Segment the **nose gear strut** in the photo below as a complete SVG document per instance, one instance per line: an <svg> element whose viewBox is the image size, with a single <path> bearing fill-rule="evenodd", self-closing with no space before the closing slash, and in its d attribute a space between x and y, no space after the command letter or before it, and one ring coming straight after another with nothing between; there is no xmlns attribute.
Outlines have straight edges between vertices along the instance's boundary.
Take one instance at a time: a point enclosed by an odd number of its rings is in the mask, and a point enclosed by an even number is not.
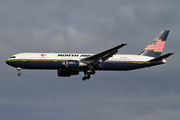
<svg viewBox="0 0 180 120"><path fill-rule="evenodd" d="M18 67L17 66L18 76L21 76L23 74L19 71L22 69Z"/></svg>

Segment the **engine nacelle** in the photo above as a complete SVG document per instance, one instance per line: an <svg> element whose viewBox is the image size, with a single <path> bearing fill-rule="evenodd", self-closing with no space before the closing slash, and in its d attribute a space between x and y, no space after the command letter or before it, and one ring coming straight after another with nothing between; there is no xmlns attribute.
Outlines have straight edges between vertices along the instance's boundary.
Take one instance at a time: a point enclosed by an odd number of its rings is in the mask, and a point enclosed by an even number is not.
<svg viewBox="0 0 180 120"><path fill-rule="evenodd" d="M78 75L79 73L79 71L67 70L63 70L59 69L58 71L57 69L58 76L61 77L70 77L72 75Z"/></svg>
<svg viewBox="0 0 180 120"><path fill-rule="evenodd" d="M65 68L79 68L79 61L73 60L66 60L65 63Z"/></svg>
<svg viewBox="0 0 180 120"><path fill-rule="evenodd" d="M65 66L65 68L76 69L80 67L87 66L85 63L82 63L76 60L66 60L64 64Z"/></svg>

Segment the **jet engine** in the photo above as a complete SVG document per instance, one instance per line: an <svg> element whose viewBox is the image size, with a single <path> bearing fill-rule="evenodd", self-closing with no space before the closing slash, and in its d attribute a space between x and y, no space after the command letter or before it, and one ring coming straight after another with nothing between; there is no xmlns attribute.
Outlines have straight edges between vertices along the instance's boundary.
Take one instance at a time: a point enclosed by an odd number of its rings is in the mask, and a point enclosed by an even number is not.
<svg viewBox="0 0 180 120"><path fill-rule="evenodd" d="M74 68L77 69L75 68L79 68L79 61L73 60L66 60L64 64L65 64L65 68L72 68L70 69Z"/></svg>
<svg viewBox="0 0 180 120"><path fill-rule="evenodd" d="M61 77L70 77L72 75L78 75L79 73L79 71L67 70L63 70L59 69L58 71L57 69L58 76Z"/></svg>
<svg viewBox="0 0 180 120"><path fill-rule="evenodd" d="M66 69L76 69L80 67L87 66L85 63L82 63L76 60L66 60L64 63Z"/></svg>

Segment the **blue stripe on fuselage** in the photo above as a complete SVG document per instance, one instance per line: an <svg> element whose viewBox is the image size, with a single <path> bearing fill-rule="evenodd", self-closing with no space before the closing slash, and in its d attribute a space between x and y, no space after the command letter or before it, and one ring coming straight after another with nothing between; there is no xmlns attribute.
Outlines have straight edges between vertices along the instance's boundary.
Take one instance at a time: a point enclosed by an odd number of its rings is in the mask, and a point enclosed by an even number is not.
<svg viewBox="0 0 180 120"><path fill-rule="evenodd" d="M41 60L36 61L34 60L27 60L29 61L25 60L27 61L18 60L20 61L16 60L7 60L6 63L14 67L19 67L23 69L57 69L62 68L64 67L63 62L65 61L61 61L45 60L41 61Z"/></svg>
<svg viewBox="0 0 180 120"><path fill-rule="evenodd" d="M137 69L141 68L148 67L152 66L154 64L147 63L143 63L137 62L139 63L127 62L103 62L102 61L100 70L118 70L123 71Z"/></svg>
<svg viewBox="0 0 180 120"><path fill-rule="evenodd" d="M65 68L64 64L63 66L64 60L56 60L58 61L50 60L24 60L26 61L18 60L7 60L6 63L14 67L19 67L25 69L57 69L62 68L60 69L65 69ZM140 68L153 66L155 64L152 64L148 62L139 62L123 61L125 62L121 61L108 61L104 62L99 62L101 63L101 67L97 69L100 70L129 70L138 69Z"/></svg>

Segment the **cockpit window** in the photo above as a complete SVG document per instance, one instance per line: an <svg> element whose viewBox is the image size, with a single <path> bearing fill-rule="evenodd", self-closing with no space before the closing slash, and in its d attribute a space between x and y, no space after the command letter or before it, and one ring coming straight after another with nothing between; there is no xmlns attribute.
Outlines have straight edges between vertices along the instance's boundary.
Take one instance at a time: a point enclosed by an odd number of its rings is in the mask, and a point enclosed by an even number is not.
<svg viewBox="0 0 180 120"><path fill-rule="evenodd" d="M16 58L16 56L12 56L9 58Z"/></svg>

